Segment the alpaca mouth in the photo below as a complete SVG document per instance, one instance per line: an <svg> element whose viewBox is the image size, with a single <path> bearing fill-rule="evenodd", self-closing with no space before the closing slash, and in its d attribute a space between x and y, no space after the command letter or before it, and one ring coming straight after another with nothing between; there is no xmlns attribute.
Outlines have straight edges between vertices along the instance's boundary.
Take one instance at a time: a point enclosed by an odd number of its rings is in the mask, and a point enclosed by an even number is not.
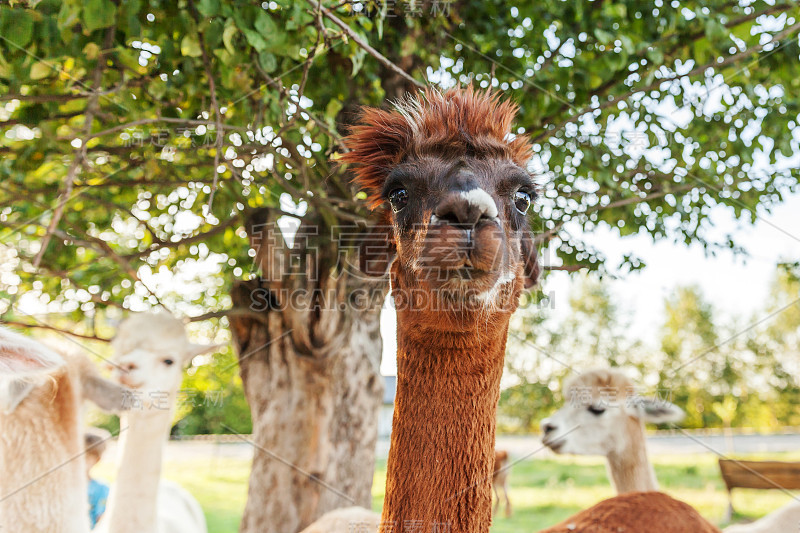
<svg viewBox="0 0 800 533"><path fill-rule="evenodd" d="M462 297L477 296L491 288L500 275L498 274L469 267L462 267L455 269L450 269L439 272L437 277L431 280L436 290L455 295L461 295Z"/></svg>
<svg viewBox="0 0 800 533"><path fill-rule="evenodd" d="M123 385L132 389L136 389L140 388L144 383L140 381L135 381L126 375L124 374L119 377L119 382Z"/></svg>
<svg viewBox="0 0 800 533"><path fill-rule="evenodd" d="M434 290L447 295L452 298L457 298L463 300L471 300L484 301L496 297L513 286L516 277L511 272L480 270L481 269L463 267L444 271L438 280L433 280Z"/></svg>
<svg viewBox="0 0 800 533"><path fill-rule="evenodd" d="M552 439L546 437L542 439L542 444L547 447L551 450L556 453L560 453L560 451L566 443L565 439L556 438Z"/></svg>
<svg viewBox="0 0 800 533"><path fill-rule="evenodd" d="M489 272L479 270L471 266L464 266L450 271L450 279L457 279L466 282L475 282L489 275Z"/></svg>

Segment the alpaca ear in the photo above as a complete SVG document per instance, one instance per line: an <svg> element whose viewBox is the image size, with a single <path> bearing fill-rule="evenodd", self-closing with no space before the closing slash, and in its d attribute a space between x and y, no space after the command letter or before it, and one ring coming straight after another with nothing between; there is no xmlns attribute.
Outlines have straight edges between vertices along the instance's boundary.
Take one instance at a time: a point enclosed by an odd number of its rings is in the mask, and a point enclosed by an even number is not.
<svg viewBox="0 0 800 533"><path fill-rule="evenodd" d="M678 406L670 402L663 400L648 398L641 398L638 404L640 418L646 423L658 424L671 423L677 423L681 421L685 418L685 412Z"/></svg>
<svg viewBox="0 0 800 533"><path fill-rule="evenodd" d="M196 356L204 354L210 352L219 350L226 346L226 345L222 343L216 344L201 344L189 343L184 352L185 361L187 362Z"/></svg>
<svg viewBox="0 0 800 533"><path fill-rule="evenodd" d="M9 377L13 379L22 379L51 374L65 365L65 360L59 355L44 345L28 337L0 328L0 377Z"/></svg>
<svg viewBox="0 0 800 533"><path fill-rule="evenodd" d="M381 277L387 274L391 265L397 254L392 225L382 224L371 227L359 244L359 269L365 274L371 277Z"/></svg>
<svg viewBox="0 0 800 533"><path fill-rule="evenodd" d="M11 414L26 397L32 392L35 387L34 382L17 379L0 378L0 410L7 414Z"/></svg>
<svg viewBox="0 0 800 533"><path fill-rule="evenodd" d="M26 397L31 393L44 377L51 375L61 369L65 364L64 359L37 341L10 331L0 328L0 409L7 413L13 412Z"/></svg>
<svg viewBox="0 0 800 533"><path fill-rule="evenodd" d="M539 280L541 270L538 259L538 254L532 232L527 229L523 229L521 237L521 251L524 268L524 289L530 289L536 286Z"/></svg>
<svg viewBox="0 0 800 533"><path fill-rule="evenodd" d="M133 394L131 390L125 387L93 373L91 374L82 376L82 390L84 397L91 401L104 411L113 413L123 411L130 409L133 404Z"/></svg>

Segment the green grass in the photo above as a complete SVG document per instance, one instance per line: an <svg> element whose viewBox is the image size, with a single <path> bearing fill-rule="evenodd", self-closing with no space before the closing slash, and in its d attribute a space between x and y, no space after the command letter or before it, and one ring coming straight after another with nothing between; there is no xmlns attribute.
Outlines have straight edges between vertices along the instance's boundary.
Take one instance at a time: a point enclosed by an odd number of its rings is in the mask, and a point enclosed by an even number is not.
<svg viewBox="0 0 800 533"><path fill-rule="evenodd" d="M496 517L491 533L509 533L535 531L558 522L576 512L613 495L602 460L588 457L565 457L544 460L532 459L521 461L512 467L510 479L510 496L514 512L512 518ZM194 459L166 464L164 475L179 483L197 497L205 511L210 533L236 533L246 498L250 461L228 458ZM696 455L661 455L652 457L662 490L692 505L709 520L719 523L727 505L727 494L719 474L716 455L711 454ZM778 491L739 490L734 493L734 505L739 514L734 520L748 520L762 516L788 502L791 497ZM373 509L380 509L384 495L385 479L385 461L378 461L373 489ZM800 453L741 456L737 458L800 461ZM113 473L109 464L103 462L93 474L102 479L112 479Z"/></svg>
<svg viewBox="0 0 800 533"><path fill-rule="evenodd" d="M552 459L523 461L513 466L509 483L514 514L509 520L502 515L495 518L492 533L507 533L523 531L535 531L555 523L614 494L606 475L605 466L603 460L587 457L560 457ZM653 461L662 490L692 505L706 518L720 525L729 498L719 475L716 455L711 454L702 455L654 456ZM738 490L734 492L734 506L739 514L734 517L734 521L755 519L789 502L790 496L777 491ZM800 460L800 453L764 456L750 455L748 459Z"/></svg>

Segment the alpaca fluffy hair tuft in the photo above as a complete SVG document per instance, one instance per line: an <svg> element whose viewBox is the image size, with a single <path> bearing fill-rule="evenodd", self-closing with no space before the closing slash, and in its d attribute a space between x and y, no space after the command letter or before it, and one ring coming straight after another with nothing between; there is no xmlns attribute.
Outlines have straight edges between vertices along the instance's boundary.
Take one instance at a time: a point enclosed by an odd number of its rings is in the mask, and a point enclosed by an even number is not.
<svg viewBox="0 0 800 533"><path fill-rule="evenodd" d="M408 158L429 155L440 157L493 157L507 159L525 168L532 155L532 144L526 135L513 137L510 127L519 107L510 101L500 101L500 94L489 91L477 91L469 86L441 91L430 88L418 95L409 95L395 103L393 110L365 108L359 122L344 140L344 145L349 151L341 157L341 161L353 165L354 181L367 194L369 206L373 209L383 203L382 188L386 178L393 168Z"/></svg>

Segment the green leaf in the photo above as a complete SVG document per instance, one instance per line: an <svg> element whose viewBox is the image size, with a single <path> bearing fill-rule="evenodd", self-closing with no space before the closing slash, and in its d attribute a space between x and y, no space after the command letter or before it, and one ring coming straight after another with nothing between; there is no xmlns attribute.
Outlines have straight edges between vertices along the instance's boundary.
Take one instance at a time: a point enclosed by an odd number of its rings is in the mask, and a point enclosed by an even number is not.
<svg viewBox="0 0 800 533"><path fill-rule="evenodd" d="M352 70L351 77L355 77L363 66L366 55L366 51L359 47L351 57L352 66Z"/></svg>
<svg viewBox="0 0 800 533"><path fill-rule="evenodd" d="M202 51L200 47L200 44L196 35L185 35L181 42L181 55L189 57L199 57L202 55Z"/></svg>
<svg viewBox="0 0 800 533"><path fill-rule="evenodd" d="M254 25L255 29L264 36L269 38L278 31L275 23L271 16L261 9L256 17Z"/></svg>
<svg viewBox="0 0 800 533"><path fill-rule="evenodd" d="M219 19L214 19L208 26L204 34L206 44L208 48L216 48L218 44L222 41L224 28L224 23Z"/></svg>
<svg viewBox="0 0 800 533"><path fill-rule="evenodd" d="M80 6L69 2L63 2L57 17L57 25L60 30L69 29L79 22L80 18Z"/></svg>
<svg viewBox="0 0 800 533"><path fill-rule="evenodd" d="M724 25L716 20L709 20L707 25L705 29L705 34L708 39L713 42L717 42L722 40L727 37L728 32Z"/></svg>
<svg viewBox="0 0 800 533"><path fill-rule="evenodd" d="M162 99L166 93L167 89L166 82L160 79L155 79L151 84L149 89L149 93L159 99Z"/></svg>
<svg viewBox="0 0 800 533"><path fill-rule="evenodd" d="M614 35L611 33L600 28L596 28L594 31L595 36L600 43L608 43L614 41Z"/></svg>
<svg viewBox="0 0 800 533"><path fill-rule="evenodd" d="M30 71L30 80L39 80L43 79L47 77L51 74L52 68L47 62L40 61L33 64Z"/></svg>
<svg viewBox="0 0 800 533"><path fill-rule="evenodd" d="M649 60L653 62L654 64L659 65L663 62L664 58L663 52L659 47L655 47L649 50L648 50L646 54Z"/></svg>
<svg viewBox="0 0 800 533"><path fill-rule="evenodd" d="M17 9L9 10L3 9L4 23L2 29L2 35L9 43L18 47L24 47L30 42L33 34L33 16L27 10Z"/></svg>
<svg viewBox="0 0 800 533"><path fill-rule="evenodd" d="M343 107L343 103L338 99L331 99L326 107L325 111L325 115L330 118L335 119L336 117Z"/></svg>
<svg viewBox="0 0 800 533"><path fill-rule="evenodd" d="M82 13L85 31L90 33L97 29L104 28L111 26L115 23L116 15L116 5L110 0L87 0Z"/></svg>
<svg viewBox="0 0 800 533"><path fill-rule="evenodd" d="M711 49L709 41L706 39L700 39L695 43L694 48L694 54L698 65L702 65L707 63L711 55Z"/></svg>
<svg viewBox="0 0 800 533"><path fill-rule="evenodd" d="M96 59L100 52L100 46L96 43L90 42L83 48L83 52L87 59L92 60Z"/></svg>
<svg viewBox="0 0 800 533"><path fill-rule="evenodd" d="M620 38L621 43L624 50L627 54L631 54L635 53L635 46L631 38L627 35L621 35Z"/></svg>
<svg viewBox="0 0 800 533"><path fill-rule="evenodd" d="M219 12L220 7L219 0L199 0L201 1L197 4L197 8L200 13L207 17L211 17L217 15Z"/></svg>
<svg viewBox="0 0 800 533"><path fill-rule="evenodd" d="M267 51L265 51L260 53L258 57L260 66L268 73L273 72L277 67L277 61L275 55Z"/></svg>
<svg viewBox="0 0 800 533"><path fill-rule="evenodd" d="M264 50L268 47L267 41L261 36L261 34L253 30L247 29L240 30L244 33L246 39L251 46L260 52Z"/></svg>
<svg viewBox="0 0 800 533"><path fill-rule="evenodd" d="M120 19L121 23L120 27L126 34L129 38L140 35L141 31L141 25L139 21L138 15L141 8L141 0L129 0L121 4Z"/></svg>
<svg viewBox="0 0 800 533"><path fill-rule="evenodd" d="M227 50L223 48L218 48L213 51L214 55L224 64L227 66L234 66L237 61L236 57Z"/></svg>
<svg viewBox="0 0 800 533"><path fill-rule="evenodd" d="M228 19L226 22L224 31L223 32L223 43L227 51L232 55L236 55L236 50L233 45L233 40L238 30L233 19Z"/></svg>

